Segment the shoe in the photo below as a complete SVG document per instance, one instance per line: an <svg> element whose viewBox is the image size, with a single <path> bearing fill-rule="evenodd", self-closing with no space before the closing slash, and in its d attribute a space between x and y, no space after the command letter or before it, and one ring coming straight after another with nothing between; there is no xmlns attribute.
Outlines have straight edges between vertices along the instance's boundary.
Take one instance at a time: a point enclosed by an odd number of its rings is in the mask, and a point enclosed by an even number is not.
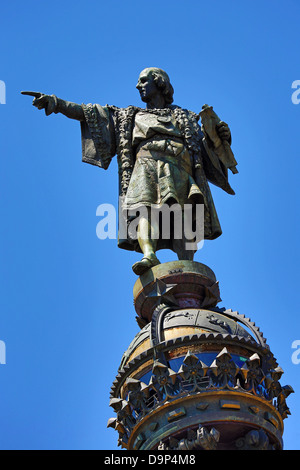
<svg viewBox="0 0 300 470"><path fill-rule="evenodd" d="M156 256L155 253L154 255L147 257L143 257L141 261L135 263L132 267L133 272L138 275L140 276L141 275L149 269L159 264L160 264L160 262Z"/></svg>

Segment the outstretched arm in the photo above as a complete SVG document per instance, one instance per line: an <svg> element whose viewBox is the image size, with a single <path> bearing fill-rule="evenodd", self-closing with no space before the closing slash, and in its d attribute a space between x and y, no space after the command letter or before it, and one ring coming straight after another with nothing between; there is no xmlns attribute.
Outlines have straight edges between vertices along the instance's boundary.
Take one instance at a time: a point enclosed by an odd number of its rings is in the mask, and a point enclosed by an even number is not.
<svg viewBox="0 0 300 470"><path fill-rule="evenodd" d="M60 113L71 119L74 119L80 121L84 121L84 113L81 105L67 101L58 98L54 95L48 95L37 92L25 91L21 94L35 97L32 104L39 109L45 109L45 114L48 116L54 112L55 114Z"/></svg>

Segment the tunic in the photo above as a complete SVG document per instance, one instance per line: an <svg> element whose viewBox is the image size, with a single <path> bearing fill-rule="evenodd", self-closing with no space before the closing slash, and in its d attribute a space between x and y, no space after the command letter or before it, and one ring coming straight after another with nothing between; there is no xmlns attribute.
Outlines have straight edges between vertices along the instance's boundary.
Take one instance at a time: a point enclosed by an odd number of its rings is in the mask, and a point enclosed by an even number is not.
<svg viewBox="0 0 300 470"><path fill-rule="evenodd" d="M192 161L176 122L171 116L159 116L142 111L136 113L133 131L132 142L135 149L136 159L129 185L123 205L124 209L135 209L141 206L160 208L167 203L177 203L182 206L193 201L203 203L203 196L192 176Z"/></svg>

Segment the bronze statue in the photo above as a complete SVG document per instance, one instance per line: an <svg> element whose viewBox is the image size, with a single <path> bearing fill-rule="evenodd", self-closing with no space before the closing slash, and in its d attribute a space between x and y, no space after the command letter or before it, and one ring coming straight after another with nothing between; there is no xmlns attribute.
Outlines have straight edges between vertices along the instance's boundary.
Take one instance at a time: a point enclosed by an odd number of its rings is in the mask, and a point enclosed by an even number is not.
<svg viewBox="0 0 300 470"><path fill-rule="evenodd" d="M153 67L142 70L136 86L140 93L142 101L146 103L146 109L133 106L122 108L94 104L80 105L60 99L53 95L48 95L35 92L21 92L34 97L33 105L40 109L45 109L46 115L61 113L70 118L80 121L81 125L83 161L107 169L113 156L117 154L118 158L121 211L138 214L140 208L147 208L137 220L137 237L127 233L118 239L118 247L143 253L143 258L132 266L133 271L139 275L159 263L156 253L159 249L168 248L177 253L178 259L193 260L195 250L187 249L185 235L179 239L171 235L168 239L162 238L159 218L150 218L150 209L160 209L164 204L170 205L175 203L182 208L187 204L204 206L204 239L214 239L221 235L221 229L209 186L208 181L220 187L230 194L235 194L228 182L228 168L237 173L235 160L230 148L231 134L228 125L219 119L211 107L204 105L200 114L173 105L173 89L168 76L163 70ZM202 127L197 122L201 116Z"/></svg>

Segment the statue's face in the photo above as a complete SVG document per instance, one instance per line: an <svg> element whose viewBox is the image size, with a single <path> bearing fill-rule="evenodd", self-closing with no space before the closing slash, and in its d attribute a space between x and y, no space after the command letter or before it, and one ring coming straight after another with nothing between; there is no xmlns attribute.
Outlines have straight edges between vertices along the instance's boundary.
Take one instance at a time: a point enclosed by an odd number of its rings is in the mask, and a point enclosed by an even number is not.
<svg viewBox="0 0 300 470"><path fill-rule="evenodd" d="M153 97L159 93L159 90L154 81L153 76L151 70L147 69L143 70L145 71L142 71L139 77L136 87L139 90L142 101L147 103L150 102Z"/></svg>

